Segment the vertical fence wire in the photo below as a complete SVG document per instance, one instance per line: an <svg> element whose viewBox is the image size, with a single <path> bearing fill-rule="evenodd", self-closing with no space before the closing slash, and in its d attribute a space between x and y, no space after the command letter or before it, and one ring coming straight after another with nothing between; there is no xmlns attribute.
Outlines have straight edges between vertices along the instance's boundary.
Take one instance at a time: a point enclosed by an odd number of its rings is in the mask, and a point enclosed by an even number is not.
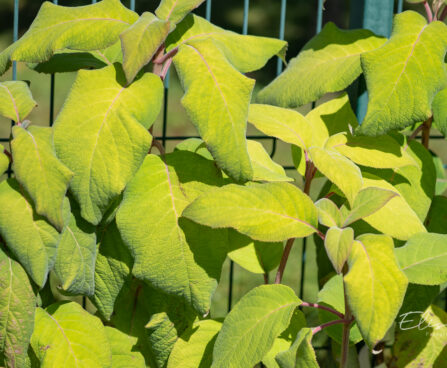
<svg viewBox="0 0 447 368"><path fill-rule="evenodd" d="M398 0L397 11L397 13L401 13L403 10L403 4L404 0Z"/></svg>

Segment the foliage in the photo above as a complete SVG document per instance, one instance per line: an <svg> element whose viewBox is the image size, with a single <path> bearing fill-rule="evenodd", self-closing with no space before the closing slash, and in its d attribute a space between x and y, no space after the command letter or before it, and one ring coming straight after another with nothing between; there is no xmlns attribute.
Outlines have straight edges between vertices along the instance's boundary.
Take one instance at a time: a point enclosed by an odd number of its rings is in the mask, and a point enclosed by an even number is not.
<svg viewBox="0 0 447 368"><path fill-rule="evenodd" d="M225 30L191 13L203 0L162 0L154 14L146 12L139 16L116 0L104 0L94 5L70 8L44 3L34 23L21 39L0 53L0 74L16 62L24 62L36 72L55 73L77 70L77 76L53 127L36 126L25 120L35 105L29 84L19 80L0 83L0 115L13 120L10 152L4 148L0 158L2 174L11 166L14 174L0 183L0 364L9 367L168 367L254 367L262 362L267 368L319 367L319 357L312 346L316 333L332 341L334 359L342 368L358 359L352 345L363 341L370 350L382 348L386 338L396 337L391 353L380 357L399 367L426 366L440 367L446 354L446 314L432 303L447 280L447 254L445 176L441 160L428 150L431 124L445 134L447 123L445 102L447 73L444 60L447 49L447 28L441 21L447 12L444 1L434 1L427 20L411 10L396 16L389 41L366 30L343 31L330 22L303 49L280 76L254 97L255 80L244 74L262 68L275 55L285 60L286 42L275 39L241 35ZM175 67L184 90L182 104L201 138L184 140L169 154L152 134L152 126L160 112L164 95L163 81L170 67ZM290 287L280 284L294 240L312 236L317 240L320 290L317 303L301 300ZM222 321L209 313L226 256L250 272L264 275L265 284L248 291ZM274 162L261 143L246 139L247 121L257 129L290 145L296 168L305 181L302 190L278 163ZM365 121L358 123L345 90L363 73L370 99ZM293 109L337 91L305 115ZM326 182L318 196L309 196L313 179ZM300 309L317 308L318 323ZM419 313L420 325L410 325L409 313ZM276 270L275 283L269 283L269 272ZM422 145L414 138L422 131ZM429 334L419 331L424 322Z"/></svg>

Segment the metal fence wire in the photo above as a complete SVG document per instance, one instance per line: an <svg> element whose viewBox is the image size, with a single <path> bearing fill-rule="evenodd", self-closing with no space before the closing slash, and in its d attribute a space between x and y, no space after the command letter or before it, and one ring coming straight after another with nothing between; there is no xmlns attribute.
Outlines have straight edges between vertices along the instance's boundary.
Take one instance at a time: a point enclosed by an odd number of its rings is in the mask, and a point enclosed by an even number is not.
<svg viewBox="0 0 447 368"><path fill-rule="evenodd" d="M350 11L350 28L367 28L379 35L390 36L393 15L402 11L404 0L351 0ZM200 138L196 136L188 136L168 135L168 115L170 77L168 72L164 82L164 99L161 135L157 137L165 148L168 141L179 141L189 138ZM367 96L364 86L360 80L350 92L352 104L360 121L366 112ZM284 40L287 10L287 0L277 0L280 11L280 18L278 34L270 36ZM55 105L55 81L56 77L53 73L50 78L50 107L48 123L51 127L54 121ZM314 0L316 9L316 33L320 33L323 23L324 0ZM305 275L306 239L303 239L303 247L302 247L299 295L302 299ZM10 0L14 2L13 29L13 41L18 40L19 28L19 0ZM276 151L276 138L261 135L248 135L246 138L271 142L270 156L274 158ZM233 298L234 265L231 260L229 274L228 305L228 310L231 310ZM250 4L250 0L243 0L243 17L242 34L247 34ZM206 19L212 21L212 0L206 0L205 9ZM276 69L276 76L283 71L283 62L278 58ZM12 70L12 79L17 81L17 63L13 61ZM129 8L135 11L136 0L129 0ZM329 346L316 346L316 350L329 350ZM10 137L1 137L0 142L9 142ZM285 170L296 170L294 166L283 166ZM443 136L435 135L431 139L443 139ZM12 176L11 166L8 171L8 176ZM58 5L58 0L52 0L54 4ZM91 0L91 3L96 3L96 0Z"/></svg>

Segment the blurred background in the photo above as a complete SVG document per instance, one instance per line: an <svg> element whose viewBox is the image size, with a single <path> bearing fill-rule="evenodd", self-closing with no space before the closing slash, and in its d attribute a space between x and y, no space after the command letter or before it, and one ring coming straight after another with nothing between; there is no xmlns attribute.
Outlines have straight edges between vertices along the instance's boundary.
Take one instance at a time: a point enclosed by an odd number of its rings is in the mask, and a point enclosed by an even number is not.
<svg viewBox="0 0 447 368"><path fill-rule="evenodd" d="M315 35L316 23L317 0L288 0L284 38L289 42L287 59L295 57L306 42ZM251 0L250 5L248 23L248 34L272 37L278 37L281 0ZM32 93L39 106L29 115L29 120L35 125L48 125L50 111L50 76L33 72L22 63L18 67L18 79L30 81ZM168 136L191 135L197 134L180 103L183 93L173 68L171 68L168 104ZM244 0L212 0L211 21L218 26L238 32L242 30ZM309 240L306 253L306 267L304 287L304 299L316 303L318 290L315 243ZM323 24L330 20L342 28L349 28L350 18L349 10L352 2L359 0L326 0L325 5ZM14 0L0 0L0 50L5 49L12 41ZM233 295L233 304L250 289L263 283L263 276L249 273L235 264ZM222 273L222 279L214 298L211 314L213 318L224 316L227 312L229 285L229 264L227 260ZM302 244L299 239L293 248L284 277L284 283L290 286L298 293L300 288L300 275ZM27 30L43 2L39 0L20 0L19 37ZM56 117L75 77L76 73L65 73L56 75L55 86L55 113ZM275 57L268 63L265 68L249 75L257 80L256 90L260 89L275 77L277 61ZM274 158L276 162L285 165L292 165L290 146L279 143ZM158 4L159 0L136 0L136 11L140 14L144 11L154 11ZM65 6L75 6L91 4L90 0L59 0L57 4ZM9 137L10 121L0 118L0 137ZM431 141L432 149L442 155L447 153L442 151L445 141ZM162 126L162 112L154 126L154 135L160 135ZM311 195L317 195L323 184L320 179L316 179ZM297 184L301 186L302 180L296 170L289 170L288 175L296 179ZM326 344L323 334L317 334L316 344L322 346ZM195 11L200 15L205 16L205 3ZM406 5L406 7L422 12L422 5ZM171 151L178 142L169 140L167 150ZM0 80L10 80L12 75L10 69ZM267 151L271 151L271 142L263 140ZM259 134L253 128L249 127L248 134ZM311 106L305 106L299 109L304 113ZM308 318L316 320L318 316L310 314ZM330 354L324 350L320 350L319 355ZM130 0L121 0L128 7ZM325 96L326 100L334 96ZM275 277L272 271L270 278Z"/></svg>

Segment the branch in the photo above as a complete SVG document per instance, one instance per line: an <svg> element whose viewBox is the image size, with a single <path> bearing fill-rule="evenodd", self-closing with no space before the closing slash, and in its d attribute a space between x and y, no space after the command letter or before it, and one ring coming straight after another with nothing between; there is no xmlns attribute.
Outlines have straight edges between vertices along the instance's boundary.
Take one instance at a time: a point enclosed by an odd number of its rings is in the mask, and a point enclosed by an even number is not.
<svg viewBox="0 0 447 368"><path fill-rule="evenodd" d="M423 126L422 133L422 142L423 146L427 149L429 149L430 131L433 119L433 117L431 117L425 121L422 125Z"/></svg>
<svg viewBox="0 0 447 368"><path fill-rule="evenodd" d="M168 71L172 63L172 58L171 58L167 60L167 61L163 66L162 70L160 74L160 78L164 81L166 77Z"/></svg>
<svg viewBox="0 0 447 368"><path fill-rule="evenodd" d="M422 123L421 125L417 127L409 137L408 139L408 143L414 139L416 138L419 133L424 127L424 126Z"/></svg>
<svg viewBox="0 0 447 368"><path fill-rule="evenodd" d="M337 316L341 319L344 320L344 316L345 317L343 313L341 313L334 309L320 304L314 303L302 302L300 306L303 307L308 307L315 308L327 311Z"/></svg>
<svg viewBox="0 0 447 368"><path fill-rule="evenodd" d="M431 9L430 6L427 1L424 1L424 5L426 13L427 13L427 17L430 24L433 20L433 14Z"/></svg>
<svg viewBox="0 0 447 368"><path fill-rule="evenodd" d="M352 322L350 320L340 319L336 320L334 320L323 324L312 329L312 335L314 335L319 332L323 330L325 328L329 327L333 325L340 324L348 325Z"/></svg>
<svg viewBox="0 0 447 368"><path fill-rule="evenodd" d="M447 13L447 6L445 7L444 8L440 16L439 15L439 20L442 21L444 21L445 17L446 19Z"/></svg>
<svg viewBox="0 0 447 368"><path fill-rule="evenodd" d="M295 238L289 238L287 242L285 247L283 253L278 270L276 276L275 280L275 284L279 284L281 283L285 267L286 266L289 255L294 242Z"/></svg>
<svg viewBox="0 0 447 368"><path fill-rule="evenodd" d="M166 154L165 150L163 146L157 139L153 138L152 145L152 146L156 147L159 152L161 155L165 155Z"/></svg>
<svg viewBox="0 0 447 368"><path fill-rule="evenodd" d="M171 59L176 55L178 51L178 47L175 47L175 48L171 50L165 54L157 54L157 56L153 59L153 63L156 64L162 64L169 59ZM164 49L164 47L162 50L163 53Z"/></svg>
<svg viewBox="0 0 447 368"><path fill-rule="evenodd" d="M11 164L13 162L13 158L11 153L5 148L3 152L9 159Z"/></svg>

